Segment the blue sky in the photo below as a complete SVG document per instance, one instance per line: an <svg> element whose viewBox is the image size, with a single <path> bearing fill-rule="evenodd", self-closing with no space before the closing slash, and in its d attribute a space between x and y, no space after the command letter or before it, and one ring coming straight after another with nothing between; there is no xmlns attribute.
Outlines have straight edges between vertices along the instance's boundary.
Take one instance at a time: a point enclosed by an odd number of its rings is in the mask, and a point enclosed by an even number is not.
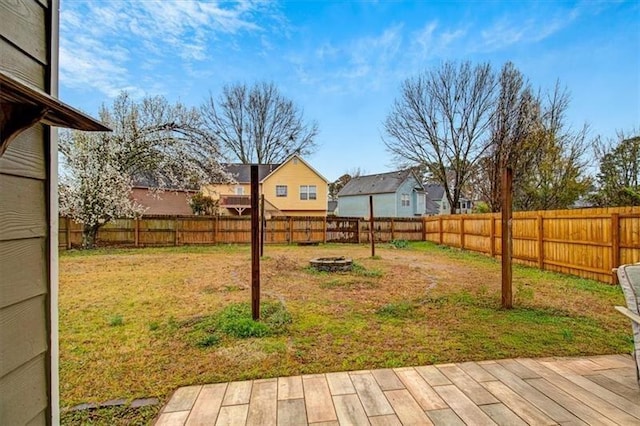
<svg viewBox="0 0 640 426"><path fill-rule="evenodd" d="M319 122L318 152L306 159L330 181L357 168L366 173L378 173L395 169L382 141L384 120L405 79L448 60L480 62L490 61L497 70L505 61L513 61L536 88L551 89L557 80L572 93L567 122L576 129L588 122L593 136L614 137L617 130L629 130L640 127L640 2L589 1L577 2L535 1L425 1L417 2L379 1L357 2L338 1L244 2L140 1L101 1L61 0L60 27L60 99L95 116L101 103L108 103L123 89L136 96L159 95L196 107L211 93L217 96L225 83L275 81L282 93L302 107L306 118Z"/></svg>

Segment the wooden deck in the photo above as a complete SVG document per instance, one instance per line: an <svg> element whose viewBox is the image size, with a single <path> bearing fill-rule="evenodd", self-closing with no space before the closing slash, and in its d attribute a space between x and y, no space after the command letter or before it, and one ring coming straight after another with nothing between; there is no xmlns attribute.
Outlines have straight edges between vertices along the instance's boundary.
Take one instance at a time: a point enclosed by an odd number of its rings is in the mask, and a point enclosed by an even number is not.
<svg viewBox="0 0 640 426"><path fill-rule="evenodd" d="M427 425L526 425L580 424L609 425L640 425L640 391L635 374L635 365L630 356L619 355L573 358L513 359L415 367L321 374L184 387L177 390L160 413L155 425Z"/></svg>

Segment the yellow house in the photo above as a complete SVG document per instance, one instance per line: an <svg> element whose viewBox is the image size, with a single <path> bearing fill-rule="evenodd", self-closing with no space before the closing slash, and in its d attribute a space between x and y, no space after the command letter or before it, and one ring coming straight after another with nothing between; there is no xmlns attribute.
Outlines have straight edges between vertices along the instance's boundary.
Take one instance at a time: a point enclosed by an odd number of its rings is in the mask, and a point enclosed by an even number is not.
<svg viewBox="0 0 640 426"><path fill-rule="evenodd" d="M265 215L272 216L326 216L328 201L328 181L304 160L299 155L295 154L280 164L267 164L259 165L258 171L260 187L260 194L265 196ZM213 184L203 187L203 193L219 201L219 212L224 215L250 215L250 164L231 164L226 167L227 172L231 174L236 183L231 184Z"/></svg>

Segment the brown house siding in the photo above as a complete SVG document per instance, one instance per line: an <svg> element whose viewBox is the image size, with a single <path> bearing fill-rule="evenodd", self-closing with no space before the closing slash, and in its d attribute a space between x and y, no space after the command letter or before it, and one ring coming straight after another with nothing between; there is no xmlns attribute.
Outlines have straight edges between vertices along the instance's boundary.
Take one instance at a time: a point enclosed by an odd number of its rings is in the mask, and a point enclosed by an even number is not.
<svg viewBox="0 0 640 426"><path fill-rule="evenodd" d="M147 188L134 188L132 192L132 198L140 204L148 209L143 214L150 215L189 215L193 214L188 202L189 197L196 192L190 192L180 191L176 192L172 191L166 191L155 195L150 193Z"/></svg>
<svg viewBox="0 0 640 426"><path fill-rule="evenodd" d="M51 171L49 166L50 130L47 126L37 125L17 136L0 159L0 421L1 425L36 424L49 424L52 418L52 400L50 372L51 358L50 298L51 290L50 272L49 193ZM46 2L24 0L16 2L0 1L0 70L51 94L51 40L52 16L58 5L57 0Z"/></svg>

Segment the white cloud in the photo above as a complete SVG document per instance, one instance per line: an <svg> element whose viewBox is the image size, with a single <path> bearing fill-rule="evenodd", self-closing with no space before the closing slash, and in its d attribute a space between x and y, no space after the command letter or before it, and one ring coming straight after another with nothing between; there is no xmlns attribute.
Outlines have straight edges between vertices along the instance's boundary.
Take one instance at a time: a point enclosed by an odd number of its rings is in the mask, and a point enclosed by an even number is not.
<svg viewBox="0 0 640 426"><path fill-rule="evenodd" d="M539 42L548 38L567 27L580 16L580 10L578 7L567 11L556 12L552 17L541 14L534 16L530 16L525 19L521 16L506 16L493 23L490 27L480 32L480 41L475 50L490 52L506 48L519 43L532 43Z"/></svg>
<svg viewBox="0 0 640 426"><path fill-rule="evenodd" d="M92 2L67 0L62 2L60 21L61 30L60 51L61 84L76 88L89 88L113 96L126 87L140 93L139 82L129 69L138 67L149 72L163 73L156 66L165 58L180 58L185 67L189 62L206 60L213 44L224 37L226 45L233 44L233 38L248 34L260 37L263 45L268 49L269 43L262 25L276 20L280 26L285 24L274 4L262 1L218 2L202 2L190 0Z"/></svg>

